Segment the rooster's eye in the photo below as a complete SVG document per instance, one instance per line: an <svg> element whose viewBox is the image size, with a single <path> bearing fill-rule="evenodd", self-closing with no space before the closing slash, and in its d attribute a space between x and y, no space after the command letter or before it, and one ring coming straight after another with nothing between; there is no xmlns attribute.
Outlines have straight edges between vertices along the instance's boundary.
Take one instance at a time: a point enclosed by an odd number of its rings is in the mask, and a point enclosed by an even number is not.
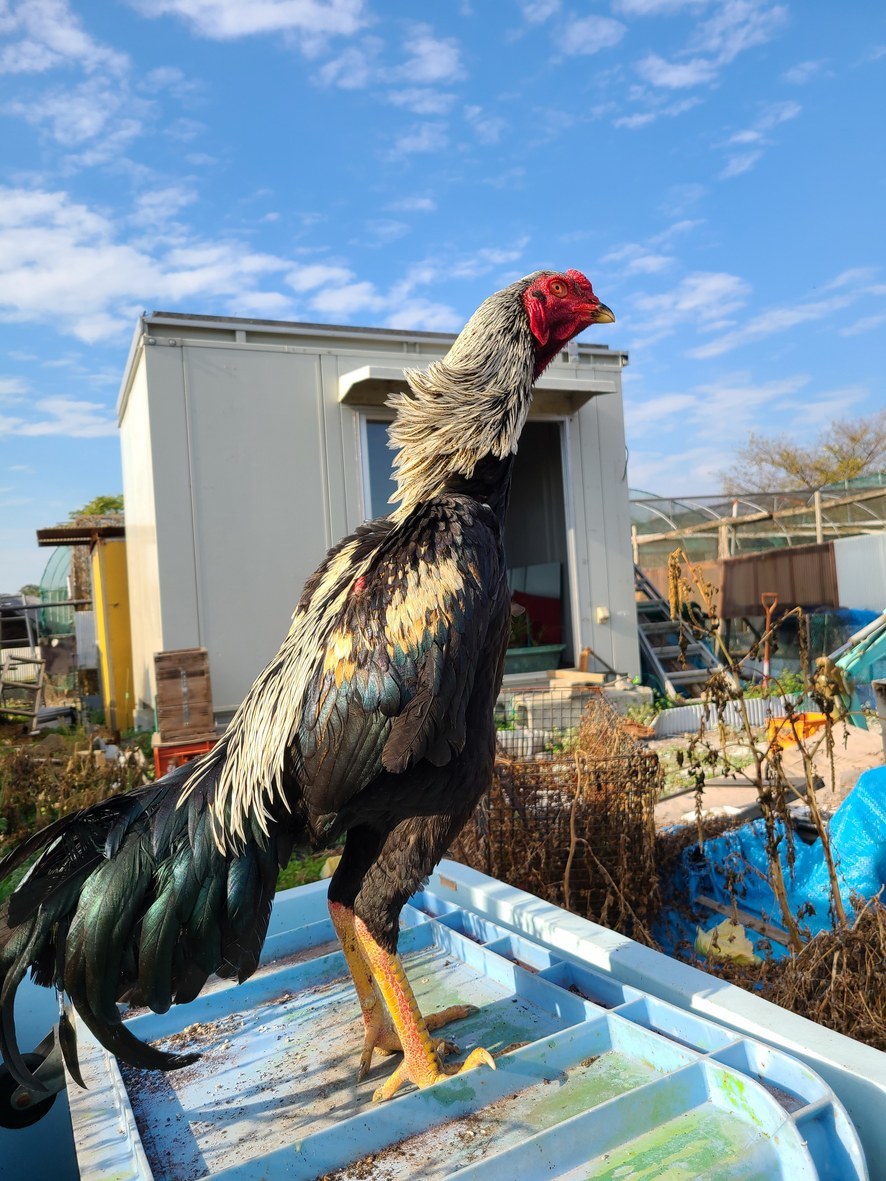
<svg viewBox="0 0 886 1181"><path fill-rule="evenodd" d="M567 285L562 279L555 279L550 282L549 288L552 294L559 297L565 296L568 290Z"/></svg>

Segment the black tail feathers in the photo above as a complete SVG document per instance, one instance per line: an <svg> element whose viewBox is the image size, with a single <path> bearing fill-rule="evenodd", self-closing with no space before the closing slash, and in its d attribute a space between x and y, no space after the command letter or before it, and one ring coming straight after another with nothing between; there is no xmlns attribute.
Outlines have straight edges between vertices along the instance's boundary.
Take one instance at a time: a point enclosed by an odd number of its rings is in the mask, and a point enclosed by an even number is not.
<svg viewBox="0 0 886 1181"><path fill-rule="evenodd" d="M66 993L81 1019L106 1049L138 1068L169 1070L187 1066L196 1056L172 1054L141 1042L123 1024L117 1002L144 1004L158 1012L195 998L212 973L244 980L256 969L268 925L279 865L287 859L292 839L274 830L269 838L257 828L239 849L220 851L212 835L209 805L220 760L209 765L192 791L189 785L194 765L176 769L158 782L58 820L23 843L0 862L0 882L37 852L37 860L0 910L0 1054L20 1084L41 1089L18 1049L13 1014L16 991L29 968L36 982ZM70 1073L77 1054L72 1025L58 1032Z"/></svg>

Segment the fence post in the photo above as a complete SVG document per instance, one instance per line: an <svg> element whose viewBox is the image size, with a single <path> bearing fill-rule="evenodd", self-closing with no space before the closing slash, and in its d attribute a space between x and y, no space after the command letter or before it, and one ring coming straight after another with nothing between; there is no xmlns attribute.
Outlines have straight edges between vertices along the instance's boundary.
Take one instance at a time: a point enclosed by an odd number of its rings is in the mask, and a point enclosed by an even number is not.
<svg viewBox="0 0 886 1181"><path fill-rule="evenodd" d="M886 760L886 679L876 679L871 682L875 698L876 710L881 727L881 733L884 756Z"/></svg>

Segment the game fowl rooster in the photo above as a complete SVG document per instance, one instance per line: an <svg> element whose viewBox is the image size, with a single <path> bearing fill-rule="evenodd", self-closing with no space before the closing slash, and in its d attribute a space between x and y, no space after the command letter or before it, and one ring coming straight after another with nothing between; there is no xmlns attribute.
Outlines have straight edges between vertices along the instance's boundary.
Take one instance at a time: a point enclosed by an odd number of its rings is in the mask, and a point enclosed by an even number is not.
<svg viewBox="0 0 886 1181"><path fill-rule="evenodd" d="M376 1050L403 1058L374 1096L388 1099L406 1081L424 1088L449 1073L431 1031L474 1010L460 1006L422 1017L397 954L399 913L456 837L491 782L495 741L493 709L501 680L511 612L502 537L514 458L536 378L571 338L590 325L615 320L581 272L534 272L485 300L442 360L406 375L410 391L394 395L395 512L365 524L334 548L307 582L283 646L255 682L223 738L199 763L179 767L155 783L59 820L20 845L0 865L0 880L38 853L39 857L0 911L0 1050L19 1083L41 1090L16 1044L13 1017L15 991L29 966L39 984L55 986L105 1048L135 1066L169 1070L193 1061L140 1042L123 1024L117 1002L146 1005L158 1013L195 998L211 974L245 980L257 967L279 871L296 841L322 847L345 837L344 852L329 885L329 907L361 1005L365 1037L358 1075L365 1076ZM78 1077L73 1027L63 1012L58 1037L71 1074ZM477 1049L459 1069L494 1063L486 1050Z"/></svg>

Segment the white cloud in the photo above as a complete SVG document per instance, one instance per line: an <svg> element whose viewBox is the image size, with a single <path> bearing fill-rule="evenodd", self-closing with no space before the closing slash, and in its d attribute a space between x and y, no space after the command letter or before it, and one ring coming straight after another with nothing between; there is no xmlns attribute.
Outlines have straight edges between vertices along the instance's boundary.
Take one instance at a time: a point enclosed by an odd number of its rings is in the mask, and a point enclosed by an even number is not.
<svg viewBox="0 0 886 1181"><path fill-rule="evenodd" d="M10 399L15 398L19 395L26 393L29 387L27 382L23 379L19 377L0 377L0 399Z"/></svg>
<svg viewBox="0 0 886 1181"><path fill-rule="evenodd" d="M717 451L705 446L663 451L660 447L653 451L631 450L628 467L630 484L633 488L654 489L660 494L677 493L685 498L688 490L690 494L699 495L719 490L720 476L723 462Z"/></svg>
<svg viewBox="0 0 886 1181"><path fill-rule="evenodd" d="M153 69L144 74L140 80L141 87L151 92L168 91L178 97L187 97L202 90L201 83L189 79L179 67L160 66Z"/></svg>
<svg viewBox="0 0 886 1181"><path fill-rule="evenodd" d="M445 148L448 142L448 136L445 124L426 122L418 125L395 139L391 154L395 157L409 154L439 151Z"/></svg>
<svg viewBox="0 0 886 1181"><path fill-rule="evenodd" d="M751 126L734 133L728 139L727 146L748 148L750 150L735 152L729 159L719 175L720 179L726 179L745 173L754 167L763 154L763 148L772 143L770 132L780 125L797 117L803 109L797 102L770 103L763 108L760 114Z"/></svg>
<svg viewBox="0 0 886 1181"><path fill-rule="evenodd" d="M731 157L718 175L719 179L728 179L742 174L752 169L763 155L762 149L739 154Z"/></svg>
<svg viewBox="0 0 886 1181"><path fill-rule="evenodd" d="M418 115L442 115L447 113L456 99L454 93L425 88L410 87L400 90L389 91L386 96L387 100L393 105L407 109Z"/></svg>
<svg viewBox="0 0 886 1181"><path fill-rule="evenodd" d="M782 5L768 5L765 0L720 0L713 14L698 25L686 48L677 53L674 60L668 60L655 53L650 53L636 64L636 71L651 85L667 89L684 89L714 82L723 67L730 63L741 53L772 38L787 21L787 8ZM649 12L672 6L639 0L639 7Z"/></svg>
<svg viewBox="0 0 886 1181"><path fill-rule="evenodd" d="M170 15L182 18L198 35L214 40L226 40L261 34L290 33L301 36L303 48L314 50L317 38L354 35L364 24L366 17L364 0L249 0L248 4L240 0L130 0L131 4L145 17L155 18Z"/></svg>
<svg viewBox="0 0 886 1181"><path fill-rule="evenodd" d="M855 336L874 329L886 324L886 312L862 317L851 325L840 329L840 334L844 336Z"/></svg>
<svg viewBox="0 0 886 1181"><path fill-rule="evenodd" d="M116 75L124 73L129 63L127 56L101 44L84 31L79 20L72 12L66 0L20 0L4 6L1 12L0 32L17 38L0 50L0 74L40 73L67 64L76 63L88 72L100 71Z"/></svg>
<svg viewBox="0 0 886 1181"><path fill-rule="evenodd" d="M522 257L529 240L526 236L515 241L513 246L502 248L482 248L474 254L452 262L447 272L457 278L474 278L488 273L492 270L515 262Z"/></svg>
<svg viewBox="0 0 886 1181"><path fill-rule="evenodd" d="M545 22L560 9L560 0L520 0L520 6L524 19L531 24L539 24Z"/></svg>
<svg viewBox="0 0 886 1181"><path fill-rule="evenodd" d="M732 135L728 142L732 144L743 144L765 142L767 133L779 125L795 118L802 112L801 104L794 102L769 103L750 127Z"/></svg>
<svg viewBox="0 0 886 1181"><path fill-rule="evenodd" d="M340 318L347 318L366 311L375 312L383 310L385 302L373 283L365 281L344 282L334 286L326 286L311 297L311 307L325 315L330 315Z"/></svg>
<svg viewBox="0 0 886 1181"><path fill-rule="evenodd" d="M686 277L672 290L654 295L641 295L635 298L635 306L643 313L659 316L670 322L691 318L700 322L714 321L739 309L746 303L751 291L750 285L737 276L722 272L696 272Z"/></svg>
<svg viewBox="0 0 886 1181"><path fill-rule="evenodd" d="M399 220L387 218L373 219L366 223L367 236L361 240L364 246L381 246L397 240L409 233L411 227L406 223Z"/></svg>
<svg viewBox="0 0 886 1181"><path fill-rule="evenodd" d="M233 316L245 316L252 315L264 318L285 318L291 314L292 308L292 300L279 292L252 291L238 294L236 298L228 302L228 313Z"/></svg>
<svg viewBox="0 0 886 1181"><path fill-rule="evenodd" d="M486 144L497 143L508 126L503 118L483 113L482 107L473 105L465 108L465 117L480 142Z"/></svg>
<svg viewBox="0 0 886 1181"><path fill-rule="evenodd" d="M526 238L503 247L490 246L471 254L420 260L386 290L357 274L341 259L296 260L258 252L237 239L206 241L182 227L128 241L121 236L127 225L72 199L67 193L0 187L0 321L50 324L58 332L71 334L88 343L125 336L143 307L191 307L196 300L227 314L333 319L442 330L459 328L462 318L452 307L424 296L420 289L441 279L462 280L510 268L525 250ZM3 429L20 434L104 434L107 424L95 404L68 399L47 400L37 408L40 418L27 422L12 399L19 396L20 378L2 378L15 417L6 416ZM154 205L162 213L167 203L187 203L189 192L172 187L146 194L146 211ZM398 232L405 223L392 221L369 227L379 237Z"/></svg>
<svg viewBox="0 0 886 1181"><path fill-rule="evenodd" d="M625 427L629 437L638 437L650 431L656 431L674 421L676 417L697 406L697 397L691 394L669 393L638 401L628 397L625 401Z"/></svg>
<svg viewBox="0 0 886 1181"><path fill-rule="evenodd" d="M675 117L697 106L701 100L697 98L688 98L673 103L656 106L646 111L619 117L613 120L613 126L634 130L648 125L662 117Z"/></svg>
<svg viewBox="0 0 886 1181"><path fill-rule="evenodd" d="M689 183L680 185L672 185L665 192L661 207L663 213L667 216L683 219L685 214L700 202L708 193L707 186L695 183Z"/></svg>
<svg viewBox="0 0 886 1181"><path fill-rule="evenodd" d="M806 60L791 67L781 75L783 81L793 85L803 85L826 71L827 67L825 60Z"/></svg>
<svg viewBox="0 0 886 1181"><path fill-rule="evenodd" d="M327 267L319 266L302 268L301 276L302 288L309 279L313 292L308 303L312 310L340 321L353 321L356 317L370 318L388 327L434 331L455 331L463 325L463 318L450 306L433 301L416 294L416 288L434 281L441 271L437 263L419 263L410 268L405 277L385 292L380 291L373 282L360 280L346 268Z"/></svg>
<svg viewBox="0 0 886 1181"><path fill-rule="evenodd" d="M673 257L652 252L637 244L631 243L611 251L600 259L602 263L618 263L622 264L619 269L622 275L658 273L670 267L674 261Z"/></svg>
<svg viewBox="0 0 886 1181"><path fill-rule="evenodd" d="M821 290L826 291L855 286L869 283L877 273L877 267L853 267L846 269L822 286ZM884 289L868 288L869 293L884 294Z"/></svg>
<svg viewBox="0 0 886 1181"><path fill-rule="evenodd" d="M717 75L717 68L711 61L701 58L680 62L670 62L652 52L637 63L636 68L641 77L652 85L669 89L682 89L704 84L713 81Z"/></svg>
<svg viewBox="0 0 886 1181"><path fill-rule="evenodd" d="M79 145L103 133L123 101L119 86L109 85L104 78L92 78L74 88L56 90L24 102L20 101L9 103L8 110L35 126L46 125L52 137L59 143L67 147Z"/></svg>
<svg viewBox="0 0 886 1181"><path fill-rule="evenodd" d="M616 0L614 10L628 16L655 16L665 14L673 14L688 9L697 9L705 7L710 0Z"/></svg>
<svg viewBox="0 0 886 1181"><path fill-rule="evenodd" d="M133 212L130 219L135 225L156 227L167 222L183 209L197 200L197 194L189 184L184 182L157 189L141 191L135 199Z"/></svg>
<svg viewBox="0 0 886 1181"><path fill-rule="evenodd" d="M649 242L655 245L662 245L670 241L676 237L689 232L703 223L703 219L690 219L684 218L675 222L665 230L649 238Z"/></svg>
<svg viewBox="0 0 886 1181"><path fill-rule="evenodd" d="M690 481L692 468L705 453L715 475L721 461L724 424L728 424L729 439L739 439L756 425L764 413L797 423L794 434L811 436L822 425L869 396L870 391L858 384L835 389L813 390L810 375L801 373L763 381L756 380L751 373L744 371L726 375L683 392L666 392L641 400L628 393L625 404L626 432L631 449L631 483L635 486L651 487L656 485L661 474L668 471L673 477L684 468L679 484L685 489ZM688 435L687 426L691 426L698 445L678 457L664 440L669 434L681 441ZM638 450L633 442L652 435L660 444L655 452ZM711 440L720 444L712 458L710 448Z"/></svg>
<svg viewBox="0 0 886 1181"><path fill-rule="evenodd" d="M459 331L465 321L451 306L417 297L405 298L403 303L385 319L385 326L400 329L449 332Z"/></svg>
<svg viewBox="0 0 886 1181"><path fill-rule="evenodd" d="M115 435L117 430L116 418L103 404L79 400L64 396L54 396L37 400L34 408L42 417L35 420L28 420L18 417L0 417L0 434L34 437L49 436L88 437L99 437Z"/></svg>
<svg viewBox="0 0 886 1181"><path fill-rule="evenodd" d="M63 149L62 163L66 171L112 161L119 162L132 141L143 134L146 124L156 117L156 102L132 93L127 77L112 78L103 72L71 87L56 87L24 100L11 101L6 108L7 112L38 128Z"/></svg>
<svg viewBox="0 0 886 1181"><path fill-rule="evenodd" d="M603 16L592 16L573 20L561 31L559 48L568 55L590 55L618 44L626 33L626 26L617 20Z"/></svg>
<svg viewBox="0 0 886 1181"><path fill-rule="evenodd" d="M727 64L740 54L750 48L768 41L787 23L788 11L785 5L769 5L763 0L722 0L713 15L699 26L689 45L689 52L699 52L713 55L718 64Z"/></svg>
<svg viewBox="0 0 886 1181"><path fill-rule="evenodd" d="M360 45L349 46L341 54L325 63L316 71L315 80L324 86L336 86L342 89L361 89L370 85L377 76L379 56L383 48L383 42L377 37L366 37Z"/></svg>
<svg viewBox="0 0 886 1181"><path fill-rule="evenodd" d="M195 239L190 246L174 246L154 256L146 248L119 240L117 227L104 215L72 200L66 193L0 187L0 320L24 322L48 322L89 342L119 335L148 301L180 301L204 295L232 295L253 290L260 279L292 267L288 261L255 252L237 241L202 243Z"/></svg>
<svg viewBox="0 0 886 1181"><path fill-rule="evenodd" d="M411 28L404 46L408 56L406 61L391 74L413 85L432 85L454 81L463 76L458 43L454 38L440 38L435 36L429 25L416 23Z"/></svg>
<svg viewBox="0 0 886 1181"><path fill-rule="evenodd" d="M852 268L821 287L815 298L793 304L771 308L755 316L739 327L689 351L688 356L703 359L721 355L737 347L789 330L802 324L832 319L836 314L870 290L863 285L871 274L870 268ZM822 298L820 294L840 289L843 293Z"/></svg>
<svg viewBox="0 0 886 1181"><path fill-rule="evenodd" d="M312 263L295 268L285 276L286 283L299 293L305 292L323 286L350 282L354 277L354 273L342 265L322 263Z"/></svg>
<svg viewBox="0 0 886 1181"><path fill-rule="evenodd" d="M435 200L427 196L415 196L411 197L405 197L392 202L389 207L393 211L406 213L413 212L420 212L425 213L434 212L437 208L437 204Z"/></svg>

